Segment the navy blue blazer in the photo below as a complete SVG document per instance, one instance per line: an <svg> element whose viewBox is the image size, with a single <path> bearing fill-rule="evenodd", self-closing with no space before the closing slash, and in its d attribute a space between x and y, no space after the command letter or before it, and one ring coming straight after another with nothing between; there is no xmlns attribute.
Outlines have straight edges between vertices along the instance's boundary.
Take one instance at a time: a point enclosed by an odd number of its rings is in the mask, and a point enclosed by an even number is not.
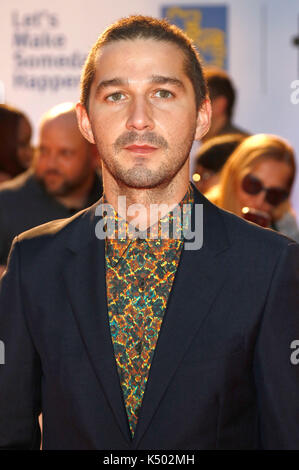
<svg viewBox="0 0 299 470"><path fill-rule="evenodd" d="M134 438L131 438L114 356L108 320L105 281L104 242L95 237L96 204L69 219L54 221L26 232L15 239L6 273L2 279L0 290L0 338L5 344L5 364L0 366L0 448L38 449L40 444L39 413L43 412L43 449L258 449L299 449L299 366L291 362L291 343L299 337L299 245L273 231L260 228L216 207L196 190L195 203L203 205L203 247L197 251L183 250L158 340Z"/></svg>

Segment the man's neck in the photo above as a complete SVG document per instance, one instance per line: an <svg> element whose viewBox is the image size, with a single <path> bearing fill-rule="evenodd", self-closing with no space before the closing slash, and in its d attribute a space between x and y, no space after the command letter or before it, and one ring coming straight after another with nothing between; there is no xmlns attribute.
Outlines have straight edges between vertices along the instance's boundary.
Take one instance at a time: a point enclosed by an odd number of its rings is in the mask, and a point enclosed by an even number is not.
<svg viewBox="0 0 299 470"><path fill-rule="evenodd" d="M94 182L95 175L91 174L83 184L79 187L73 190L72 193L65 196L59 196L55 198L59 203L68 208L77 209L79 210L84 208L86 206L92 186L93 186Z"/></svg>
<svg viewBox="0 0 299 470"><path fill-rule="evenodd" d="M139 229L144 230L168 213L181 201L187 192L189 181L189 170L187 166L183 174L177 175L172 181L158 187L149 189L138 188L132 188L118 182L111 177L111 175L103 174L103 178L105 201L112 206L117 213L123 218L134 225L134 221L136 221L138 216ZM159 205L159 210L156 209Z"/></svg>

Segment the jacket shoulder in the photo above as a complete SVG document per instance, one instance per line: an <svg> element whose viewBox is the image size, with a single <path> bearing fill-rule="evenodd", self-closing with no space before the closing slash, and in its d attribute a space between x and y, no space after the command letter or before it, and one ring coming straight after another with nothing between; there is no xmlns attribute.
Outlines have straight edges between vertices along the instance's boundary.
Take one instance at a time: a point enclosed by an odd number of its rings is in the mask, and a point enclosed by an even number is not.
<svg viewBox="0 0 299 470"><path fill-rule="evenodd" d="M40 225L25 231L16 237L20 244L26 244L30 243L34 244L38 242L45 243L49 240L63 238L66 234L70 234L76 227L79 224L84 221L84 219L92 217L94 213L93 206L92 206L78 212L72 216L67 218L53 220L49 222Z"/></svg>

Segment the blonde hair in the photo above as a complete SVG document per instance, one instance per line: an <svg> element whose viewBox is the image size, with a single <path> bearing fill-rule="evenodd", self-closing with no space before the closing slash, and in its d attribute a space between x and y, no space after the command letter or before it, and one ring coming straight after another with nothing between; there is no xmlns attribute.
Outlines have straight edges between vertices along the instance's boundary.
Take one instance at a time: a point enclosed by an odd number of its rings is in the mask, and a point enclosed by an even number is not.
<svg viewBox="0 0 299 470"><path fill-rule="evenodd" d="M291 168L291 176L288 185L288 190L291 190L295 178L296 168L294 153L293 149L287 141L275 135L265 134L258 134L246 138L231 155L224 166L222 172L216 200L214 199L218 206L236 214L239 214L238 198L236 193L238 185L240 185L242 178L258 163L267 159L285 162ZM273 212L273 219L277 221L290 207L289 201L287 200L275 208Z"/></svg>

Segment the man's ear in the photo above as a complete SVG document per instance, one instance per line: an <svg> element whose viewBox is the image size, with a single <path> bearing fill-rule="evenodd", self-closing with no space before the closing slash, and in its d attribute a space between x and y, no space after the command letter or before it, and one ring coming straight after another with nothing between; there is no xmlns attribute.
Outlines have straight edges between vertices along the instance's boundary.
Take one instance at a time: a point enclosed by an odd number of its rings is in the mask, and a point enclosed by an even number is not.
<svg viewBox="0 0 299 470"><path fill-rule="evenodd" d="M90 143L95 144L95 142L88 114L86 108L81 103L77 103L76 106L76 110L78 125L80 130L82 134Z"/></svg>
<svg viewBox="0 0 299 470"><path fill-rule="evenodd" d="M195 136L195 140L201 140L208 131L210 127L211 121L212 110L211 109L211 103L209 98L205 99L201 106L199 110L198 109L197 122Z"/></svg>

